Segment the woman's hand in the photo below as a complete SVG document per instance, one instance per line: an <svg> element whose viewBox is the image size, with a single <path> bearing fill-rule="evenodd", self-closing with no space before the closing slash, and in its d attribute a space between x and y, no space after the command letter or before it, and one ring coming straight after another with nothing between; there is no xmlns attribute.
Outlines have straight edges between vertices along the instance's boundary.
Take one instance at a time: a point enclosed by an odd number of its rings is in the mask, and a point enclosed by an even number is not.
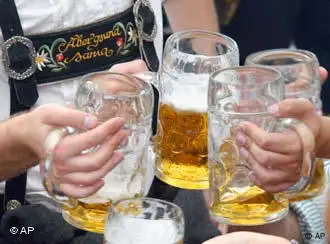
<svg viewBox="0 0 330 244"><path fill-rule="evenodd" d="M244 122L240 124L236 137L236 141L240 148L240 154L250 166L251 170L249 176L252 182L261 188L268 192L278 192L283 191L297 182L301 177L303 157L303 145L301 137L294 130L288 130L283 133L268 133L253 124L249 122ZM303 122L311 131L316 139L318 136L321 124L321 116L317 114L312 103L305 99L287 99L280 103L269 108L269 113L273 116L279 118L295 118Z"/></svg>
<svg viewBox="0 0 330 244"><path fill-rule="evenodd" d="M66 136L56 145L53 156L53 172L54 181L60 185L61 190L68 196L76 198L81 198L89 196L98 191L104 184L102 178L112 170L124 157L123 153L117 152L116 150L120 144L126 144L128 133L122 129L125 121L120 118L116 118L110 119L100 125L97 126L97 118L88 115L85 118L84 128L78 127L78 129L87 130L83 133ZM115 65L108 71L117 73L130 74L147 71L147 67L143 60L136 60ZM78 111L70 110L70 116L82 119L82 113ZM81 152L100 145L98 151L82 154ZM64 122L64 118L58 118L62 126L66 126L77 127ZM123 87L119 87L111 80L112 89L124 89Z"/></svg>
<svg viewBox="0 0 330 244"><path fill-rule="evenodd" d="M237 143L240 147L240 154L250 164L251 171L249 176L252 182L263 189L268 192L278 192L283 191L296 183L300 179L302 172L302 163L304 162L303 153L303 145L301 137L294 130L288 130L283 133L267 133L250 122L245 122L240 125L236 139ZM316 112L312 103L305 99L287 99L278 105L274 105L268 109L270 114L277 118L294 118L303 122L312 132L316 142L321 125L321 117ZM323 83L327 76L327 71L322 67L320 67L320 75L321 83Z"/></svg>
<svg viewBox="0 0 330 244"><path fill-rule="evenodd" d="M112 66L109 70L109 72L114 72L126 74L131 74L148 71L148 69L146 64L143 60L137 59L139 60L136 60L128 62L116 64Z"/></svg>
<svg viewBox="0 0 330 244"><path fill-rule="evenodd" d="M49 145L45 145L46 139L51 131L57 128L68 126L84 131L85 132L75 135L68 135L63 137L56 145L52 155L52 172L55 182L60 185L61 190L69 196L79 198L88 196L99 190L103 185L103 177L123 159L123 154L115 151L119 145L127 140L127 133L121 129L124 124L124 120L120 118L114 118L98 126L97 118L86 113L52 104L48 104L39 107L22 116L17 117L20 121L19 125L20 127L19 140L25 143L28 149L36 155L36 158L43 159L47 156ZM97 151L84 154L80 152L97 146L102 145Z"/></svg>
<svg viewBox="0 0 330 244"><path fill-rule="evenodd" d="M232 232L234 233L227 234L214 238L203 243L204 244L263 244L268 243L285 244L289 244L291 243L287 240L283 238L275 236L262 234L251 232Z"/></svg>

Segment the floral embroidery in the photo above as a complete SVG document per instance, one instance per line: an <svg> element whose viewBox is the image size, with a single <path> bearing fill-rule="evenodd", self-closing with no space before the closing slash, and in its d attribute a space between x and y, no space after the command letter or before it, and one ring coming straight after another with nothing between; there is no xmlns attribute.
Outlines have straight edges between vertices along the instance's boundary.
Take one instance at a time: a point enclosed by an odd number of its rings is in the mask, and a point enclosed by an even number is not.
<svg viewBox="0 0 330 244"><path fill-rule="evenodd" d="M128 42L130 42L134 43L135 47L137 44L138 36L136 30L134 28L130 27L129 28L128 33L129 37Z"/></svg>
<svg viewBox="0 0 330 244"><path fill-rule="evenodd" d="M41 72L43 67L46 67L45 63L46 64L50 63L50 62L48 58L48 53L45 53L43 49L39 55L39 51L36 56L35 61L37 65L37 67Z"/></svg>
<svg viewBox="0 0 330 244"><path fill-rule="evenodd" d="M42 45L38 50L36 60L37 66L40 71L43 71L43 68L48 68L52 72L59 72L68 68L69 63L73 61L80 62L82 56L86 55L86 59L95 58L102 55L108 57L114 54L121 56L129 54L131 50L130 47L138 45L138 37L136 29L132 22L128 22L126 26L121 22L117 22L112 29L105 33L100 34L90 33L87 37L82 34L77 34L72 37L68 41L63 38L56 39L50 46L46 45ZM117 47L116 54L107 46L102 49L97 49L100 44L107 39L113 39ZM67 52L68 48L72 49L75 48L79 48L79 58L71 57ZM86 47L86 53L81 51L81 47ZM78 41L82 43L78 45Z"/></svg>
<svg viewBox="0 0 330 244"><path fill-rule="evenodd" d="M126 26L126 27L120 22L119 22L115 24L113 28L120 27L123 31L124 37L121 37L117 38L117 45L119 48L117 51L117 55L125 55L129 53L130 51L129 49L132 45L137 46L137 42L138 36L133 24L130 21Z"/></svg>
<svg viewBox="0 0 330 244"><path fill-rule="evenodd" d="M45 57L48 57L49 54L49 59L47 58L48 63L44 62L47 64L44 64L44 63L40 66L50 68L52 72L57 72L61 71L66 68L67 68L64 62L63 63L64 55L61 53L56 52L56 46L57 48L60 43L66 42L66 40L62 38L57 38L50 47L46 45L41 46L38 51L37 55L37 60L38 58L38 56L41 57L40 55L45 55ZM41 72L42 71L39 67L39 64L38 67ZM38 62L36 59L37 65L38 63ZM55 53L55 57L54 59L54 55Z"/></svg>

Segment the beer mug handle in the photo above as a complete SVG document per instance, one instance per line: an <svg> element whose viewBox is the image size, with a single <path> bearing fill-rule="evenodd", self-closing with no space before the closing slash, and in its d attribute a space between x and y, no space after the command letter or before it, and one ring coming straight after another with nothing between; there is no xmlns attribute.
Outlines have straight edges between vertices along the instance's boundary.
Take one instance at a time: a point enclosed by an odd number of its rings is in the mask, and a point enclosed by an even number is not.
<svg viewBox="0 0 330 244"><path fill-rule="evenodd" d="M78 201L74 199L67 196L60 190L60 186L55 182L54 177L52 173L52 157L53 151L56 146L61 139L66 135L74 133L74 129L70 127L63 127L65 128L60 128L52 130L48 135L45 141L44 146L46 153L45 158L40 161L40 168L42 183L45 189L50 196L57 202L64 205L71 207L75 207Z"/></svg>
<svg viewBox="0 0 330 244"><path fill-rule="evenodd" d="M160 96L159 89L159 73L155 72L145 71L147 72L140 72L133 74L134 76L143 80L146 82L150 83L152 87L154 95L154 103L153 107L152 124L152 133L153 137L156 136L157 132L158 122L158 112Z"/></svg>
<svg viewBox="0 0 330 244"><path fill-rule="evenodd" d="M311 130L302 122L298 120L290 118L284 118L277 121L275 130L272 132L283 133L286 129L290 129L296 132L300 139L302 143L303 147L303 155L302 174L298 182L281 193L282 195L291 197L297 194L305 189L309 185L311 180L313 177L315 170L315 155L314 157L315 140L314 136Z"/></svg>

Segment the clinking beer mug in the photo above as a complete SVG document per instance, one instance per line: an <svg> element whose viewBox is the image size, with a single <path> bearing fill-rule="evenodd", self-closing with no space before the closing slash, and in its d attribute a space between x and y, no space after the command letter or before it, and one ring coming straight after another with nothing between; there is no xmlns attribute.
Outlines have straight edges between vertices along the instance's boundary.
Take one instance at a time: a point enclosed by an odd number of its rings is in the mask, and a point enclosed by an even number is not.
<svg viewBox="0 0 330 244"><path fill-rule="evenodd" d="M204 31L186 31L173 34L167 41L164 52L163 65L160 75L159 87L160 97L158 132L155 142L155 151L157 156L156 165L156 176L161 180L173 186L186 189L208 189L209 185L207 160L207 92L209 77L214 71L239 65L239 57L238 48L234 40L221 34Z"/></svg>
<svg viewBox="0 0 330 244"><path fill-rule="evenodd" d="M248 56L245 63L248 65L259 65L272 67L280 71L285 81L285 98L302 98L309 99L314 105L318 113L322 114L322 102L320 98L321 86L319 71L319 63L317 57L311 52L304 50L276 49L272 50L267 50L254 53ZM310 183L305 190L297 194L293 194L289 191L283 193L284 196L290 200L290 202L309 199L319 195L324 191L325 183L324 160L319 158L315 162L315 168Z"/></svg>
<svg viewBox="0 0 330 244"><path fill-rule="evenodd" d="M78 87L75 99L75 103L76 109L96 115L100 123L115 117L122 117L125 121L124 129L128 132L128 138L127 143L120 145L118 151L124 152L124 159L113 169L104 178L105 185L94 195L83 199L70 199L61 193L57 184L52 177L52 162L50 154L41 164L41 169L44 186L50 195L63 204L63 216L67 222L81 229L99 233L103 233L105 220L108 213L108 209L114 201L130 198L139 197L146 195L149 189L153 176L153 165L148 162L148 156L149 144L151 137L151 128L154 98L153 91L150 84L132 76L121 74L105 72L97 72L85 76L82 82ZM60 129L48 138L55 137L52 142L54 146L62 136L61 131L67 133L80 133L71 128ZM98 147L87 150L89 151L98 150Z"/></svg>
<svg viewBox="0 0 330 244"><path fill-rule="evenodd" d="M209 85L208 110L208 126L209 130L208 145L211 202L210 209L211 215L220 222L233 225L260 225L280 220L287 214L289 201L278 194L271 194L264 191L250 181L248 175L251 170L248 163L240 156L239 149L235 139L238 126L242 121L248 121L268 132L281 133L290 128L297 133L308 150L304 152L306 156L310 157L309 153L313 150L314 137L306 125L296 120L288 118L278 119L268 114L267 107L278 103L284 99L284 80L280 72L272 68L247 66L230 69L226 69L212 74ZM314 164L310 158L306 158L303 163L303 172L307 172L307 178L309 178ZM297 192L302 190L307 186L307 182L296 188ZM305 141L308 135L310 140Z"/></svg>

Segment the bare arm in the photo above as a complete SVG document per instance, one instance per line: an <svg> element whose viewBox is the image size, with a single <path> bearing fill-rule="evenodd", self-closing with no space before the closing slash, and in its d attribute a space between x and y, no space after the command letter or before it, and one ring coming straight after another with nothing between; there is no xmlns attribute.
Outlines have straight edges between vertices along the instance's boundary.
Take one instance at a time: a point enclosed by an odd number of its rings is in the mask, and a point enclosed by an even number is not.
<svg viewBox="0 0 330 244"><path fill-rule="evenodd" d="M28 114L22 114L6 121L0 124L0 181L6 180L11 178L22 173L34 165L38 163L38 159L37 155L30 150L21 139L20 134L24 133L25 123L25 119Z"/></svg>
<svg viewBox="0 0 330 244"><path fill-rule="evenodd" d="M169 20L170 25L174 33L175 32L190 29L200 29L212 31L219 32L219 27L218 23L217 16L213 0L165 0L164 7Z"/></svg>

